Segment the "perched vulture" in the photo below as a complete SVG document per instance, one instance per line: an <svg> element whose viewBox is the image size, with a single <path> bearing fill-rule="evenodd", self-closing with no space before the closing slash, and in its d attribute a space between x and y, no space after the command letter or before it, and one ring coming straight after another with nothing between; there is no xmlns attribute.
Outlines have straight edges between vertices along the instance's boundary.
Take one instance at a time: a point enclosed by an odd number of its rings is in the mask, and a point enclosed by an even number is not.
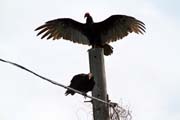
<svg viewBox="0 0 180 120"><path fill-rule="evenodd" d="M86 18L86 23L84 24L69 18L61 18L49 21L35 29L35 31L40 30L38 34L37 35L43 34L41 38L42 39L46 37L48 39L52 38L54 40L62 38L73 42L76 43L88 45L92 45L93 49L95 47L99 47L104 48L104 53L105 55L109 55L113 53L113 48L108 44L111 42L121 39L129 34L133 32L139 34L139 33L143 34L144 31L145 33L145 24L139 20L133 17L124 15L113 15L103 21L95 23L94 23L92 18L89 13L87 13L83 16Z"/></svg>
<svg viewBox="0 0 180 120"><path fill-rule="evenodd" d="M80 74L76 75L73 77L69 86L70 87L79 91L83 92L85 94L90 91L92 91L95 84L94 78L92 74L93 73L88 73L90 74ZM68 89L65 93L66 97L68 94L74 95L76 93L73 91Z"/></svg>

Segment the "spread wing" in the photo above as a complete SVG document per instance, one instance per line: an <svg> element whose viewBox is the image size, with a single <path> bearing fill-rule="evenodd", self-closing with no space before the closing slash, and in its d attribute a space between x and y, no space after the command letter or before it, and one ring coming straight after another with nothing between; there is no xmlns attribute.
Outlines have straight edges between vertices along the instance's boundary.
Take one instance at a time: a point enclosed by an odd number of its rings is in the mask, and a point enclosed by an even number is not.
<svg viewBox="0 0 180 120"><path fill-rule="evenodd" d="M62 38L68 40L73 41L71 42L77 43L89 45L90 43L88 39L83 33L84 29L85 29L85 25L74 20L69 18L60 18L62 19L57 19L46 22L44 25L40 26L39 27L35 29L35 31L40 30L38 34L37 35L37 36L41 34L42 34L41 40L42 39L46 37L47 37L47 39L53 38L52 39L54 40Z"/></svg>
<svg viewBox="0 0 180 120"><path fill-rule="evenodd" d="M138 34L141 33L142 35L144 31L145 33L145 24L142 22L133 17L128 16L124 15L113 15L111 16L105 20L101 22L97 23L94 24L94 30L96 30L96 33L100 34L102 42L105 43L113 42L119 39L121 39L126 36L130 33L134 32Z"/></svg>

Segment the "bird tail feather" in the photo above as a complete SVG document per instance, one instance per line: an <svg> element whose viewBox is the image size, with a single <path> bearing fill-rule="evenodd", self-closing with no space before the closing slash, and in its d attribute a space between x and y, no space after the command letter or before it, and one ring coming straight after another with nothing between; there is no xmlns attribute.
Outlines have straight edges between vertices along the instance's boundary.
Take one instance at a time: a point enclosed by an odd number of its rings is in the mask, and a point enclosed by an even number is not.
<svg viewBox="0 0 180 120"><path fill-rule="evenodd" d="M76 93L73 91L68 89L65 93L66 97L68 94L74 95Z"/></svg>
<svg viewBox="0 0 180 120"><path fill-rule="evenodd" d="M112 54L113 52L113 47L108 44L104 44L106 45L103 45L104 51L104 55L108 56Z"/></svg>

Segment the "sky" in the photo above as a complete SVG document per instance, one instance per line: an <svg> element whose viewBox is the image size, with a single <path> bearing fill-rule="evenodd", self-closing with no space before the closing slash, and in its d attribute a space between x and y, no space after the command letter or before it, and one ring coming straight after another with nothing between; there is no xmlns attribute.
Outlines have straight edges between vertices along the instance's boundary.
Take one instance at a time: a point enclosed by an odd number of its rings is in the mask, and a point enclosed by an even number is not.
<svg viewBox="0 0 180 120"><path fill-rule="evenodd" d="M179 35L180 27L179 0L174 0L170 1L166 0L138 0L134 1L130 0L123 1L115 0L108 1L102 0L93 0L89 1L79 0L37 0L0 0L0 13L1 17L0 22L0 58L12 61L22 65L46 77L54 80L65 85L69 85L71 78L76 74L89 72L88 52L89 46L81 45L64 40L53 41L42 40L36 36L35 28L41 25L46 21L58 18L68 17L83 23L85 22L84 13L89 12L97 23L113 14L122 14L132 16L142 21L146 24L146 32L144 35L130 34L122 40L110 44L114 47L114 53L110 56L104 57L105 61L105 66L107 85L107 91L112 102L117 102L122 106L132 111L132 120L179 120L180 118L180 57L180 46ZM77 94L74 96L64 96L65 89L51 84L25 71L10 65L4 63L0 63L0 119L3 120L55 120L67 120L71 119L78 120L92 120L92 115L91 104L84 103L84 97Z"/></svg>

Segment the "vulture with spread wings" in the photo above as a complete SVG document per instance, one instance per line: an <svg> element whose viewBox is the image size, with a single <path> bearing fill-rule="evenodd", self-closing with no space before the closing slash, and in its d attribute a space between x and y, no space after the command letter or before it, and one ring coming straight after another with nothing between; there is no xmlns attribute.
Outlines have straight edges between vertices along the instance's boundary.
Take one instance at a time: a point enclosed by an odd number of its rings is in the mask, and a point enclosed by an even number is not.
<svg viewBox="0 0 180 120"><path fill-rule="evenodd" d="M111 42L121 39L129 34L133 32L139 34L139 33L143 34L145 31L145 24L139 20L133 17L124 15L113 15L101 22L94 23L92 18L89 13L86 13L84 17L86 18L86 23L81 23L69 18L61 18L49 21L35 29L35 31L40 30L38 34L37 35L43 34L41 38L42 39L46 37L48 39L52 38L54 40L62 38L66 40L69 40L75 43L77 43L87 45L92 45L93 49L95 47L99 47L104 48L104 53L105 55L109 55L113 53L113 48L108 44Z"/></svg>

